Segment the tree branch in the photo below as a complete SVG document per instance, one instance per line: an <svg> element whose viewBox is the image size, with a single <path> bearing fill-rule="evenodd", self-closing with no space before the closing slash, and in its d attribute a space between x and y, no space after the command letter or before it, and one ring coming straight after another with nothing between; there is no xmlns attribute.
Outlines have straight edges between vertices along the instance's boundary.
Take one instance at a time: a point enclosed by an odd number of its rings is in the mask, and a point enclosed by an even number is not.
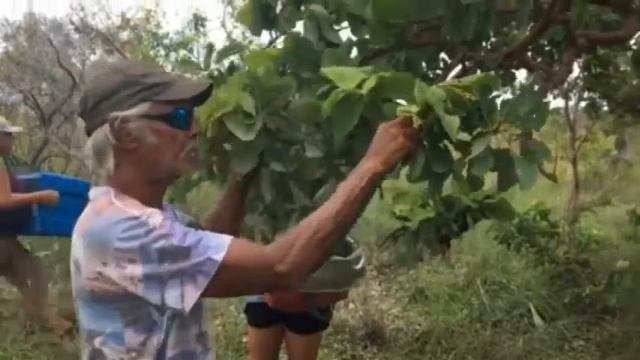
<svg viewBox="0 0 640 360"><path fill-rule="evenodd" d="M50 141L51 136L48 135L46 131L45 130L44 136L42 140L35 151L34 152L31 157L29 163L31 166L35 166L39 168L42 165L39 161L40 156L41 157L48 145Z"/></svg>
<svg viewBox="0 0 640 360"><path fill-rule="evenodd" d="M88 26L89 30L96 34L99 37L120 56L125 59L129 58L125 51L123 51L111 37L99 28L93 26L86 22L83 22L83 25ZM81 26L72 19L69 19L69 22L78 33L85 33Z"/></svg>
<svg viewBox="0 0 640 360"><path fill-rule="evenodd" d="M71 81L71 85L65 97L58 104L54 105L52 111L48 114L47 119L50 124L53 118L61 109L73 96L78 86L78 82L75 76L71 70L63 63L61 55L59 50L53 41L50 36L45 34L45 38L50 45L54 51L56 56L56 61L58 65L67 75Z"/></svg>
<svg viewBox="0 0 640 360"><path fill-rule="evenodd" d="M47 117L41 105L35 95L31 92L27 90L23 89L18 89L18 92L22 95L25 102L29 108L36 113L42 126L47 128L48 124L46 123Z"/></svg>
<svg viewBox="0 0 640 360"><path fill-rule="evenodd" d="M405 44L399 43L396 45L375 49L360 59L360 66L366 65L378 58L397 52L410 49L416 49L432 45L444 43L445 39L442 37L439 25L437 26L430 25L430 26L421 29L416 32L408 34L409 41Z"/></svg>
<svg viewBox="0 0 640 360"><path fill-rule="evenodd" d="M630 11L624 16L622 29L615 31L606 32L596 31L581 31L576 33L577 37L585 40L591 47L600 45L609 46L622 44L628 41L640 31L640 24L637 19L638 14L634 11Z"/></svg>
<svg viewBox="0 0 640 360"><path fill-rule="evenodd" d="M525 53L527 49L541 38L551 26L554 21L554 14L557 14L556 10L565 5L566 0L552 0L543 11L543 14L540 20L532 26L531 30L518 42L505 51L502 57L505 61L509 61L517 59L521 57L523 53Z"/></svg>
<svg viewBox="0 0 640 360"><path fill-rule="evenodd" d="M600 45L607 46L623 44L633 38L640 30L640 23L638 19L638 10L634 1L612 0L589 0L590 4L606 7L619 14L623 17L623 25L621 29L613 31L577 30L573 19L570 15L574 4L572 0L554 0L546 1L538 0L534 3L535 7L534 15L537 20L525 36L502 53L498 55L500 60L497 66L506 70L516 67L522 67L532 73L541 74L544 80L543 84L547 91L556 89L563 85L573 71L573 65L583 54ZM366 65L380 57L386 56L403 50L414 49L446 43L446 39L441 32L441 21L429 24L417 23L410 27L407 43L374 49L360 59L360 65ZM564 25L566 32L566 46L562 51L555 65L548 65L533 59L529 53L532 46L541 40L545 34L555 23ZM508 13L514 9L505 8L496 10L502 13ZM461 60L460 65L467 66Z"/></svg>

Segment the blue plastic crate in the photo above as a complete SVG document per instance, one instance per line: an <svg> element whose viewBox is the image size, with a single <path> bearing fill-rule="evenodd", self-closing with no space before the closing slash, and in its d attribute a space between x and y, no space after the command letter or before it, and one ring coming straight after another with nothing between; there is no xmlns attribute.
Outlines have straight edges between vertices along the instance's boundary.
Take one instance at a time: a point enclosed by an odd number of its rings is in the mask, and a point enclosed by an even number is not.
<svg viewBox="0 0 640 360"><path fill-rule="evenodd" d="M77 221L88 201L88 193L90 189L90 184L85 180L53 173L39 172L30 174L20 175L18 177L24 186L24 190L30 192L44 190L57 190L60 194L60 201L56 206L36 205L34 215L30 227L23 232L22 235L41 236L53 236L70 237Z"/></svg>

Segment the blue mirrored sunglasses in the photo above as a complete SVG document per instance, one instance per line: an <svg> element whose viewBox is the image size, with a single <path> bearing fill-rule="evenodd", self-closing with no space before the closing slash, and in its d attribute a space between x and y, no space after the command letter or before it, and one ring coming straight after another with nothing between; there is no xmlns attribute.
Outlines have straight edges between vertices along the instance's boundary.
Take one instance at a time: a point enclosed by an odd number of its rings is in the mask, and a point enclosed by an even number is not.
<svg viewBox="0 0 640 360"><path fill-rule="evenodd" d="M192 128L194 120L194 112L193 108L185 106L175 107L171 112L165 114L155 115L145 115L146 118L161 120L170 126L176 129L184 131L190 131Z"/></svg>

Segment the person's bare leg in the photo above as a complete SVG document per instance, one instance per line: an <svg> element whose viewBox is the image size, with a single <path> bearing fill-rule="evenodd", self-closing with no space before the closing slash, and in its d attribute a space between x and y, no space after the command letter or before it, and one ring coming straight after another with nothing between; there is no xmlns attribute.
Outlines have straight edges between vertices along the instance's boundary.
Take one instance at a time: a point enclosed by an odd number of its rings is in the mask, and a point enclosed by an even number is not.
<svg viewBox="0 0 640 360"><path fill-rule="evenodd" d="M289 360L314 360L318 358L319 350L323 333L319 332L308 335L300 335L286 330L285 335L285 341L288 357Z"/></svg>
<svg viewBox="0 0 640 360"><path fill-rule="evenodd" d="M45 270L40 261L37 257L26 250L17 240L12 244L11 255L11 265L10 269L6 275L7 280L17 287L22 295L25 308L27 312L30 316L44 320L51 329L57 334L62 335L73 328L73 324L60 316L55 311L48 302L48 278Z"/></svg>
<svg viewBox="0 0 640 360"><path fill-rule="evenodd" d="M280 349L283 341L284 329L280 324L269 328L262 329L249 326L247 340L249 352L249 360L278 360Z"/></svg>

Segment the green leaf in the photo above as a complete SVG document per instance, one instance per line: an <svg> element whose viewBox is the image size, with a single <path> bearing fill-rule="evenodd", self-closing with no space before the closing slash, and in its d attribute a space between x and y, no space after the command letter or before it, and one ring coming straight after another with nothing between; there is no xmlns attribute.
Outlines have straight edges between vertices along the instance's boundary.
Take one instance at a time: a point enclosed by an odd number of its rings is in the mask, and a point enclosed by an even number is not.
<svg viewBox="0 0 640 360"><path fill-rule="evenodd" d="M296 84L292 78L285 76L279 76L272 72L268 72L256 79L254 78L252 84L252 94L258 106L256 106L264 111L284 108L290 100L295 90Z"/></svg>
<svg viewBox="0 0 640 360"><path fill-rule="evenodd" d="M327 173L327 169L325 166L326 164L324 159L320 157L308 157L298 163L299 165L295 175L296 178L305 181L319 179Z"/></svg>
<svg viewBox="0 0 640 360"><path fill-rule="evenodd" d="M538 131L544 126L549 114L549 104L545 99L546 94L540 89L534 89L534 84L529 84L521 88L519 93L513 98L504 101L503 109L506 120L514 124L524 130L529 130Z"/></svg>
<svg viewBox="0 0 640 360"><path fill-rule="evenodd" d="M245 58L248 69L259 74L263 73L267 71L273 71L280 66L280 62L282 58L282 50L273 48L268 48L264 49L260 49L254 50L248 53Z"/></svg>
<svg viewBox="0 0 640 360"><path fill-rule="evenodd" d="M333 26L333 20L331 16L323 6L317 4L313 4L308 7L309 14L310 13L316 21L317 27L324 38L329 41L333 43L338 44L342 42L342 40L337 30Z"/></svg>
<svg viewBox="0 0 640 360"><path fill-rule="evenodd" d="M344 3L348 11L356 15L366 18L368 17L368 8L370 4L371 0L344 0Z"/></svg>
<svg viewBox="0 0 640 360"><path fill-rule="evenodd" d="M420 109L415 105L401 105L403 106L398 106L396 109L396 115L398 116L407 115L416 116Z"/></svg>
<svg viewBox="0 0 640 360"><path fill-rule="evenodd" d="M484 177L487 172L493 168L494 164L494 159L491 151L487 148L486 148L474 157L469 161L469 171L473 174L480 177Z"/></svg>
<svg viewBox="0 0 640 360"><path fill-rule="evenodd" d="M501 80L497 75L490 73L481 73L470 75L460 78L447 81L445 85L450 87L454 87L467 94L477 96L481 94L484 94L499 90L501 87Z"/></svg>
<svg viewBox="0 0 640 360"><path fill-rule="evenodd" d="M484 177L478 176L472 173L468 173L467 176L466 180L468 184L470 192L476 192L481 191L484 187L485 182L484 181Z"/></svg>
<svg viewBox="0 0 640 360"><path fill-rule="evenodd" d="M458 116L446 115L446 114L440 118L443 126L446 132L447 132L451 139L455 140L457 136L458 131L460 124L460 119Z"/></svg>
<svg viewBox="0 0 640 360"><path fill-rule="evenodd" d="M245 92L241 92L239 98L239 102L243 109L247 112L254 116L256 115L255 102L251 95Z"/></svg>
<svg viewBox="0 0 640 360"><path fill-rule="evenodd" d="M322 67L341 66L348 66L353 65L353 61L350 56L350 49L346 47L340 47L338 48L326 48L322 56Z"/></svg>
<svg viewBox="0 0 640 360"><path fill-rule="evenodd" d="M249 142L239 142L233 145L229 154L231 167L237 173L241 175L246 174L255 168L258 163L260 154L263 148L261 141L251 141Z"/></svg>
<svg viewBox="0 0 640 360"><path fill-rule="evenodd" d="M235 40L233 40L229 43L216 52L215 57L215 62L220 63L225 60L232 56L243 53L247 48L245 44Z"/></svg>
<svg viewBox="0 0 640 360"><path fill-rule="evenodd" d="M322 111L325 117L331 116L332 130L333 136L337 144L341 144L344 139L353 129L359 121L364 105L364 97L360 94L356 92L342 89L336 89L324 103Z"/></svg>
<svg viewBox="0 0 640 360"><path fill-rule="evenodd" d="M416 206L410 203L401 203L394 204L392 211L395 217L402 220L403 222L407 222L407 225L412 229L417 229L420 223L424 220L435 216L436 214L433 208L429 207L420 206Z"/></svg>
<svg viewBox="0 0 640 360"><path fill-rule="evenodd" d="M498 191L503 192L508 191L512 187L518 182L518 176L515 169L515 165L514 160L509 151L505 149L501 149L499 150L495 150L493 154L494 158L494 169L498 175L498 181L497 185Z"/></svg>
<svg viewBox="0 0 640 360"><path fill-rule="evenodd" d="M320 67L320 58L321 52L317 50L312 41L293 32L284 39L283 55L284 59L291 69L292 71L304 73L316 73Z"/></svg>
<svg viewBox="0 0 640 360"><path fill-rule="evenodd" d="M317 23L316 19L309 15L306 15L303 24L303 35L308 39L314 43L314 44L318 42L320 34L320 30Z"/></svg>
<svg viewBox="0 0 640 360"><path fill-rule="evenodd" d="M321 188L313 197L313 202L316 206L322 204L328 200L330 196L334 193L337 187L337 183L335 179L331 178Z"/></svg>
<svg viewBox="0 0 640 360"><path fill-rule="evenodd" d="M372 95L378 98L389 99L401 99L411 103L415 102L414 90L415 88L415 81L414 76L408 73L389 72L387 73L379 73L372 76L363 84L362 89L364 93Z"/></svg>
<svg viewBox="0 0 640 360"><path fill-rule="evenodd" d="M430 92L431 87L422 81L416 81L414 91L414 95L416 99L416 104L421 107L427 104L430 104L429 98L430 96L429 92Z"/></svg>
<svg viewBox="0 0 640 360"><path fill-rule="evenodd" d="M237 105L237 102L226 94L216 93L204 104L198 109L199 115L200 117L209 121L213 119L217 119L221 116L226 114L234 110Z"/></svg>
<svg viewBox="0 0 640 360"><path fill-rule="evenodd" d="M457 116L447 114L445 110L447 103L447 95L444 90L436 86L430 86L421 81L416 81L415 93L416 101L421 108L430 107L434 110L439 117L443 127L451 139L455 141L460 125L460 118Z"/></svg>
<svg viewBox="0 0 640 360"><path fill-rule="evenodd" d="M424 168L426 164L427 157L424 149L418 149L416 154L413 157L409 165L409 171L406 178L410 181L419 181L424 173Z"/></svg>
<svg viewBox="0 0 640 360"><path fill-rule="evenodd" d="M301 18L302 14L299 8L292 6L284 5L280 12L278 14L278 19L279 29L277 29L281 32L288 32L295 28L296 24Z"/></svg>
<svg viewBox="0 0 640 360"><path fill-rule="evenodd" d="M243 141L251 141L255 139L263 125L263 119L261 116L251 117L247 117L239 112L234 112L224 116L224 122L228 129L238 138Z"/></svg>
<svg viewBox="0 0 640 360"><path fill-rule="evenodd" d="M454 160L450 151L446 146L441 144L437 145L431 144L426 150L427 161L431 166L432 170L437 173L445 173L451 170Z"/></svg>
<svg viewBox="0 0 640 360"><path fill-rule="evenodd" d="M528 190L532 188L537 178L538 174L538 170L536 164L529 161L522 157L515 157L514 160L516 172L519 178L520 186L522 190Z"/></svg>
<svg viewBox="0 0 640 360"><path fill-rule="evenodd" d="M231 112L236 109L240 102L240 98L246 83L246 73L242 72L239 72L228 78L226 82L219 87L207 101L207 102L198 108L198 114L205 122L217 119Z"/></svg>
<svg viewBox="0 0 640 360"><path fill-rule="evenodd" d="M318 144L311 141L305 141L304 145L305 151L305 156L309 158L318 158L323 156L324 154L324 150L323 150L321 145Z"/></svg>
<svg viewBox="0 0 640 360"><path fill-rule="evenodd" d="M258 0L248 0L245 4L241 6L237 13L237 18L238 22L248 28L252 35L259 36L261 33L263 28L262 25L262 21L259 6Z"/></svg>
<svg viewBox="0 0 640 360"><path fill-rule="evenodd" d="M274 4L269 3L268 1L256 0L249 0L237 11L237 16L238 22L248 28L252 35L256 36L260 36L263 30L269 30L275 25L276 15Z"/></svg>
<svg viewBox="0 0 640 360"><path fill-rule="evenodd" d="M300 99L295 99L290 105L288 111L289 119L296 122L317 123L321 121L322 117L322 104L318 101L313 99L307 98L302 98Z"/></svg>
<svg viewBox="0 0 640 360"><path fill-rule="evenodd" d="M486 149L489 145L491 141L491 134L485 134L473 140L472 146L471 153L468 158L472 158L476 156Z"/></svg>
<svg viewBox="0 0 640 360"><path fill-rule="evenodd" d="M499 198L494 201L486 201L481 204L481 210L486 213L488 217L496 219L502 221L512 221L516 215L516 211L506 198Z"/></svg>
<svg viewBox="0 0 640 360"><path fill-rule="evenodd" d="M312 205L312 200L296 185L293 181L289 181L289 186L292 193L293 197L294 200L297 205L308 206Z"/></svg>
<svg viewBox="0 0 640 360"><path fill-rule="evenodd" d="M259 184L260 193L266 202L271 202L274 197L274 193L272 181L272 176L270 171L262 167L260 170L259 180Z"/></svg>
<svg viewBox="0 0 640 360"><path fill-rule="evenodd" d="M523 156L532 161L537 162L543 162L547 160L551 157L551 152L547 145L540 141L535 139L527 141L525 145L524 150Z"/></svg>
<svg viewBox="0 0 640 360"><path fill-rule="evenodd" d="M332 67L326 67L321 69L321 73L335 83L340 88L350 90L355 88L372 73L372 67L362 67L358 68L354 67L344 67L334 66Z"/></svg>
<svg viewBox="0 0 640 360"><path fill-rule="evenodd" d="M437 18L444 14L445 6L448 0L430 0L427 6L423 0L372 0L372 13L375 19L399 22L405 23L409 22L429 20Z"/></svg>

